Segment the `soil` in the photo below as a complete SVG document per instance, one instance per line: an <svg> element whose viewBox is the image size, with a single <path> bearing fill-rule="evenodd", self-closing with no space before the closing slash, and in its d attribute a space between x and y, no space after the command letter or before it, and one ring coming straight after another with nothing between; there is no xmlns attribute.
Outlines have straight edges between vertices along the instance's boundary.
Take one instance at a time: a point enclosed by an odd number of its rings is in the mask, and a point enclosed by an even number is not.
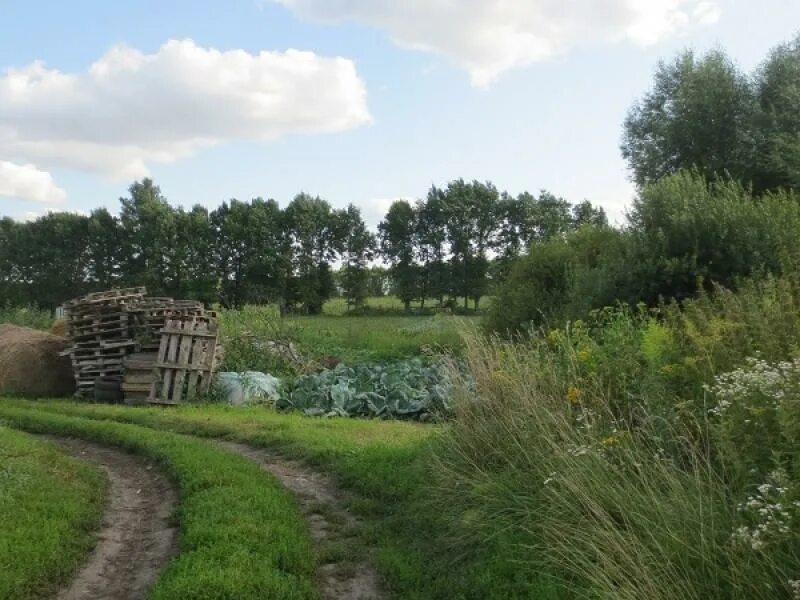
<svg viewBox="0 0 800 600"><path fill-rule="evenodd" d="M145 598L160 572L178 551L178 531L170 521L177 504L178 495L173 485L156 467L142 459L118 450L75 439L61 438L49 438L78 458L94 463L106 472L110 483L106 508L96 544L86 563L67 586L58 593L57 600L136 600Z"/></svg>
<svg viewBox="0 0 800 600"><path fill-rule="evenodd" d="M360 523L346 508L346 495L328 475L311 469L302 463L284 457L270 451L228 441L217 441L220 446L250 459L275 476L281 483L295 494L301 512L306 520L312 540L319 556L328 547L349 548L356 539L354 534ZM387 597L381 583L381 579L363 548L359 546L345 556L337 556L321 565L317 574L317 584L322 598L326 600L381 600Z"/></svg>
<svg viewBox="0 0 800 600"><path fill-rule="evenodd" d="M34 329L7 324L2 324L0 328L0 394L45 397L52 397L70 395L75 389L75 382L69 358L58 355L69 346L69 341L65 338Z"/></svg>

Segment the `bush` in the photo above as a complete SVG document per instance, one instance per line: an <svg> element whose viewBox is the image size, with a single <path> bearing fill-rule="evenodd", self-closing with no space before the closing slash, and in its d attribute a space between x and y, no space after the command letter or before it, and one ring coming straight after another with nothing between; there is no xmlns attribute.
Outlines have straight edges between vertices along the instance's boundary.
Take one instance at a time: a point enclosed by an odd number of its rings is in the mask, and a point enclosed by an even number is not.
<svg viewBox="0 0 800 600"><path fill-rule="evenodd" d="M515 260L508 277L497 286L495 297L489 307L485 322L488 330L505 333L519 331L532 325L536 327L582 316L591 309L616 303L618 298L625 299L626 277L625 254L628 250L626 233L607 227L586 226L562 238L555 238L532 246L527 254Z"/></svg>
<svg viewBox="0 0 800 600"><path fill-rule="evenodd" d="M800 202L795 194L782 192L755 198L750 191L737 182L721 181L709 184L705 179L692 172L680 172L645 187L635 202L629 218L635 256L631 263L639 289L638 299L653 304L661 297L682 299L695 295L698 280L733 288L739 279L767 273L781 274L787 262L791 263L800 242Z"/></svg>

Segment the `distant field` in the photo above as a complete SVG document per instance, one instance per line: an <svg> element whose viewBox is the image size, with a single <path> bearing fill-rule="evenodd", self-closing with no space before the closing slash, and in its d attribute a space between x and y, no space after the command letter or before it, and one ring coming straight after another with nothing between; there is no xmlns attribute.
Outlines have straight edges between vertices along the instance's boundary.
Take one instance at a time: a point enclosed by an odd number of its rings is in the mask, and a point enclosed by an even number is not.
<svg viewBox="0 0 800 600"><path fill-rule="evenodd" d="M286 320L295 326L294 337L301 348L317 356L335 356L347 362L380 361L405 358L422 354L427 349L459 350L463 344L458 331L460 325L474 321L474 317L432 316L388 316L370 317L322 316L290 317Z"/></svg>
<svg viewBox="0 0 800 600"><path fill-rule="evenodd" d="M347 363L392 361L421 355L430 350L459 352L462 346L460 331L478 324L477 315L451 315L444 312L425 315L403 314L401 301L393 296L368 298L366 306L378 310L376 314L359 314L349 315L343 298L333 298L325 304L322 315L308 316L295 315L280 318L276 306L250 306L237 310L221 310L222 333L230 339L228 350L232 353L246 353L237 362L236 370L263 370L274 373L278 365L264 364L264 353L255 344L239 343L247 337L264 342L279 335L291 338L304 355L314 358L334 357ZM47 330L54 320L49 311L33 308L0 308L0 323L10 323ZM428 300L426 307L435 305L435 300ZM482 304L488 305L488 298Z"/></svg>
<svg viewBox="0 0 800 600"><path fill-rule="evenodd" d="M391 296L368 297L363 305L369 309L376 309L380 311L397 311L399 312L404 310L404 304L398 297L390 295ZM340 297L336 297L327 301L323 307L323 314L330 315L344 315L350 310L345 299ZM434 309L438 307L439 303L438 299L428 298L423 305L425 309ZM490 298L488 297L482 297L479 303L479 308L482 310L488 307ZM412 311L423 307L419 301L415 301L410 304ZM463 307L463 299L458 299L457 304L459 307ZM472 302L470 302L468 307L473 308Z"/></svg>

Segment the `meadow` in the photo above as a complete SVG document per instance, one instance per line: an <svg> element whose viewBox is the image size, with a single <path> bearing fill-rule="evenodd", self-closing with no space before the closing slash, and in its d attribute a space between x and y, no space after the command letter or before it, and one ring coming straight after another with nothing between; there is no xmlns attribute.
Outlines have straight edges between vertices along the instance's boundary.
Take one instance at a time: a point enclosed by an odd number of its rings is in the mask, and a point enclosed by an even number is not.
<svg viewBox="0 0 800 600"><path fill-rule="evenodd" d="M315 362L334 352L348 360L397 360L434 353L450 367L454 383L453 416L436 424L340 418L311 418L262 406L238 408L209 404L167 410L45 400L2 400L0 419L15 428L82 435L147 454L167 465L175 478L213 476L192 460L193 474L181 475L174 457L207 454L203 438L223 438L272 449L333 475L348 495L348 507L362 520L353 547L325 552L366 552L377 567L391 597L468 599L613 597L618 598L795 598L800 557L800 489L797 484L798 398L800 394L800 284L790 277L742 281L736 292L719 287L690 300L653 307L619 307L592 311L584 319L531 330L527 336L510 339L484 333L471 320L448 316L326 316L278 318L274 309L253 307L221 314L239 365L297 374L302 367L270 357L259 344L286 337ZM299 532L286 538L286 552L319 566L326 554L315 554ZM156 589L180 590L188 598L200 593L169 568ZM236 576L219 571L205 588L229 591ZM290 504L277 504L273 514L296 522L298 516ZM394 332L398 325L420 333L406 339ZM271 574L264 574L264 585L282 589ZM228 460L208 455L207 464Z"/></svg>

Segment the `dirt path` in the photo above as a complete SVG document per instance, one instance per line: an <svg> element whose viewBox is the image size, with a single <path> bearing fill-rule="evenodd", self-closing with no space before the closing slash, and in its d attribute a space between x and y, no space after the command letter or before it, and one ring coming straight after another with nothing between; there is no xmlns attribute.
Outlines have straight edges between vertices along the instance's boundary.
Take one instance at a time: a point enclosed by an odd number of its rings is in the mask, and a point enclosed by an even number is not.
<svg viewBox="0 0 800 600"><path fill-rule="evenodd" d="M177 552L177 529L170 524L170 518L177 504L177 492L167 478L145 460L115 449L75 439L48 437L75 457L95 463L107 473L110 483L109 495L97 543L88 560L69 585L58 593L57 600L133 600L144 599L161 570Z"/></svg>
<svg viewBox="0 0 800 600"><path fill-rule="evenodd" d="M320 567L317 575L319 592L324 600L381 600L387 597L382 588L381 580L356 536L358 521L344 506L344 496L331 478L321 472L310 469L302 463L281 456L270 451L228 441L218 441L217 445L237 453L255 462L278 478L282 484L295 494L301 511L307 522L320 562Z"/></svg>

